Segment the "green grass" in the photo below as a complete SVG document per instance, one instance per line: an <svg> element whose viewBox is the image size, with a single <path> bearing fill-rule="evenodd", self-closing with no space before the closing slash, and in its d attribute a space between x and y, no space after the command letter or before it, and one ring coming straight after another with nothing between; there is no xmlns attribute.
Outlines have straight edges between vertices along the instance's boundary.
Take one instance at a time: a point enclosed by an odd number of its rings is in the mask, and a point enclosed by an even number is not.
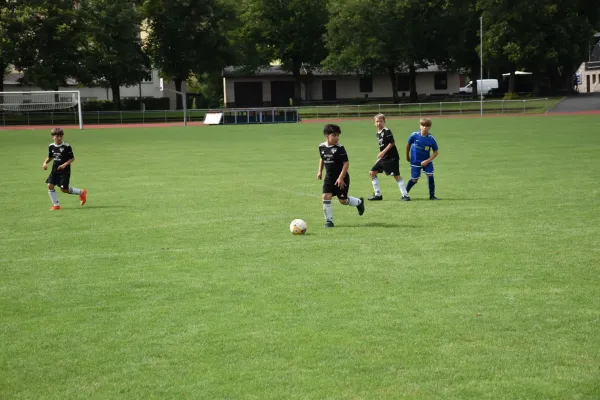
<svg viewBox="0 0 600 400"><path fill-rule="evenodd" d="M88 204L80 208L77 197L59 194L63 209L52 213L41 167L50 138L47 131L0 131L6 152L3 161L0 275L0 399L9 399L425 399L595 399L600 397L600 265L599 119L595 115L434 120L433 131L440 145L440 155L435 161L438 202L427 201L427 182L420 182L411 192L412 202L402 203L392 178L381 177L384 201L369 205L361 218L354 208L333 204L336 228L323 229L319 182L316 178L322 124L120 129L67 131L65 138L75 149L72 185L89 189ZM368 174L378 150L371 120L343 122L341 141L350 152L351 196L368 196L372 190ZM402 147L416 120L389 120L389 125ZM287 226L293 218L304 218L310 227L304 237L292 237Z"/></svg>

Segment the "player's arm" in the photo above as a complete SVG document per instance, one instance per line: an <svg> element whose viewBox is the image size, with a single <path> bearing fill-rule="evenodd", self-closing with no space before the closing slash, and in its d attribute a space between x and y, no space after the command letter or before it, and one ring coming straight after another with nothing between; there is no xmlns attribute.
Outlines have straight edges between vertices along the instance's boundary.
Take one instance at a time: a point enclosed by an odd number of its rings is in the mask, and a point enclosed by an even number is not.
<svg viewBox="0 0 600 400"><path fill-rule="evenodd" d="M324 165L323 159L320 159L319 161L319 165L317 177L320 181L322 178L322 172Z"/></svg>
<svg viewBox="0 0 600 400"><path fill-rule="evenodd" d="M42 167L45 171L47 168L48 164L52 159L53 158L49 157L45 159L43 163Z"/></svg>
<svg viewBox="0 0 600 400"><path fill-rule="evenodd" d="M377 158L379 159L383 158L388 151L392 148L395 147L395 142L391 142L379 153Z"/></svg>
<svg viewBox="0 0 600 400"><path fill-rule="evenodd" d="M344 180L348 170L349 166L349 161L345 161L347 162L344 162L342 170L335 184L341 188L345 188L345 184Z"/></svg>
<svg viewBox="0 0 600 400"><path fill-rule="evenodd" d="M406 146L406 159L409 163L410 161L410 150L412 145L410 144L412 143L408 143Z"/></svg>
<svg viewBox="0 0 600 400"><path fill-rule="evenodd" d="M438 150L435 150L428 159L427 159L422 162L421 163L422 166L426 166L427 165L435 159L438 155Z"/></svg>
<svg viewBox="0 0 600 400"><path fill-rule="evenodd" d="M57 167L57 170L61 170L65 168L69 165L73 163L75 160L74 156L73 158L72 158L68 160L64 163Z"/></svg>

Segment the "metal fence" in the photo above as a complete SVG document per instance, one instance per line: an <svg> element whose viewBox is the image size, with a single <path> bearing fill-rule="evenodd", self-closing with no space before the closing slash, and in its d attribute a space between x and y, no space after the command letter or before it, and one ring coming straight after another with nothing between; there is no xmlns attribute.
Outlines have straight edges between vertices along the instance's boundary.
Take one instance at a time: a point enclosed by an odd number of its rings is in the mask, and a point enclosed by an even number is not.
<svg viewBox="0 0 600 400"><path fill-rule="evenodd" d="M340 105L308 106L288 108L277 106L277 110L297 110L301 119L320 118L352 118L371 117L377 113L383 113L387 116L405 116L475 114L481 113L488 114L498 114L545 113L554 102L546 98L539 99L503 100L441 102L386 104ZM161 111L89 111L83 112L83 125L112 124L133 124L183 122L183 110L165 110ZM0 124L5 126L20 125L78 125L78 118L76 109L67 111L58 111L28 112L16 113L0 111ZM187 117L190 122L202 122L206 113L211 112L232 112L237 109L192 109L187 111ZM244 111L249 112L273 109L269 107L261 108L245 108Z"/></svg>

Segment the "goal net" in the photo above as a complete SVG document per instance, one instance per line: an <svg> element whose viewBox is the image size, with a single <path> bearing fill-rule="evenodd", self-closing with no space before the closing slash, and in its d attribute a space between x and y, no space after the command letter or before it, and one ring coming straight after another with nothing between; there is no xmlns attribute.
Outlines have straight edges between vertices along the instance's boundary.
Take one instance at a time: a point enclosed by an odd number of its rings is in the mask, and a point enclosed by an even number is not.
<svg viewBox="0 0 600 400"><path fill-rule="evenodd" d="M0 92L0 111L11 113L18 113L37 112L61 110L72 110L77 113L80 129L83 129L83 124L80 91L24 91L22 92Z"/></svg>

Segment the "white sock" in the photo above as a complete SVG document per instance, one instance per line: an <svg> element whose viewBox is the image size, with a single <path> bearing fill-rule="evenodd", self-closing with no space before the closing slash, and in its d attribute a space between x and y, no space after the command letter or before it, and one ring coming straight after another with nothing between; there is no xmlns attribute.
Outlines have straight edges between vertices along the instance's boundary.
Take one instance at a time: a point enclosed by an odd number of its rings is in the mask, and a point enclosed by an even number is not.
<svg viewBox="0 0 600 400"><path fill-rule="evenodd" d="M373 176L375 177L372 177L372 185L375 193L373 194L377 195L381 195L379 180L377 176Z"/></svg>
<svg viewBox="0 0 600 400"><path fill-rule="evenodd" d="M323 200L323 210L326 222L327 221L332 221L333 223L333 216L331 204L331 200Z"/></svg>
<svg viewBox="0 0 600 400"><path fill-rule="evenodd" d="M345 204L347 205L356 207L357 206L361 203L361 200L358 198L353 197L349 196L348 198L348 202Z"/></svg>
<svg viewBox="0 0 600 400"><path fill-rule="evenodd" d="M405 183L403 179L401 179L397 181L397 183L402 194L402 196L407 196L408 194L408 193L406 189Z"/></svg>
<svg viewBox="0 0 600 400"><path fill-rule="evenodd" d="M60 205L58 199L57 192L56 194L55 190L48 190L49 196L54 206L58 206Z"/></svg>
<svg viewBox="0 0 600 400"><path fill-rule="evenodd" d="M69 194L72 194L79 195L83 192L82 191L81 189L71 187L70 189L69 187Z"/></svg>

